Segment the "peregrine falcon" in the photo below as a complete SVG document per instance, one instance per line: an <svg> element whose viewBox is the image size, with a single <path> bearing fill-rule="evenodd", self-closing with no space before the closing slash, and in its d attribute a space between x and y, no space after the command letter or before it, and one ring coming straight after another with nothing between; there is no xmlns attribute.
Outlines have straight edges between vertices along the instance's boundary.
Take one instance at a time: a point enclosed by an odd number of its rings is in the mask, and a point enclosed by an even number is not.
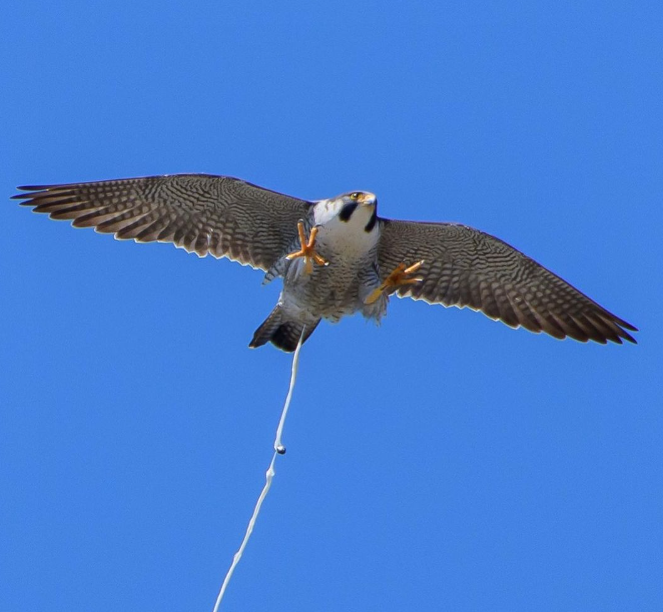
<svg viewBox="0 0 663 612"><path fill-rule="evenodd" d="M520 326L537 333L542 331L556 338L570 337L582 342L636 342L627 330L638 331L635 327L614 315L550 271L496 237L461 224L393 220L377 216L377 196L360 190L321 200L309 201L278 193L233 177L198 174L182 174L57 185L25 186L13 198L54 219L71 220L74 227L94 227L97 231L140 242L169 242L202 256L224 257L265 271L265 283L281 276L284 284L277 305L255 333L249 347L258 347L269 342L290 353L301 339L305 341L323 318L335 322L356 311L379 322L392 294L447 306L468 307L515 328Z"/></svg>

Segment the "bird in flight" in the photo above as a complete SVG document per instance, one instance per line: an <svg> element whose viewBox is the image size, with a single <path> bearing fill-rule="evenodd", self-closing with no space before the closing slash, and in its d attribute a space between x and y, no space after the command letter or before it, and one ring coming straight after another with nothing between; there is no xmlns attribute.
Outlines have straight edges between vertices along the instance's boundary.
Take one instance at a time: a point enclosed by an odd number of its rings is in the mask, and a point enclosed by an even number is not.
<svg viewBox="0 0 663 612"><path fill-rule="evenodd" d="M312 334L322 318L334 322L357 311L377 321L385 314L391 294L447 306L468 307L515 328L521 327L537 333L542 331L556 338L570 337L581 342L636 342L628 332L638 329L614 315L556 275L496 237L461 224L393 220L377 216L377 196L360 190L317 201L309 201L278 193L233 177L199 174L182 174L56 185L24 186L13 198L54 219L71 220L74 227L94 227L96 231L142 242L170 242L200 256L224 257L264 271L266 283L280 276L284 284L276 306L252 337L251 348L270 343L289 353Z"/></svg>

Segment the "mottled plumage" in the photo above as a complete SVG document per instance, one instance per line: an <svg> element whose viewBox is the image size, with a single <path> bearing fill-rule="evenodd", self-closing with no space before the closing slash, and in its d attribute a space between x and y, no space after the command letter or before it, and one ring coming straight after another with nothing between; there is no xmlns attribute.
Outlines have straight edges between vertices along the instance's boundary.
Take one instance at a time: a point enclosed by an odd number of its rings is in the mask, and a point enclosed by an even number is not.
<svg viewBox="0 0 663 612"><path fill-rule="evenodd" d="M225 257L265 271L267 281L281 276L285 284L276 308L255 334L250 346L258 346L270 341L283 350L293 350L303 330L307 339L322 317L334 322L354 311L378 320L386 311L389 294L478 310L513 327L522 326L533 332L545 332L557 338L570 337L580 341L636 342L626 330L637 331L633 326L609 312L544 267L497 238L461 224L400 221L378 218L375 195L358 191L314 203L274 192L235 178L194 174L150 177L61 185L20 187L27 192L13 197L55 219L72 220L74 227L94 227L98 232L113 233L118 239L169 242L203 256ZM310 253L301 243L298 222L304 234L314 233Z"/></svg>

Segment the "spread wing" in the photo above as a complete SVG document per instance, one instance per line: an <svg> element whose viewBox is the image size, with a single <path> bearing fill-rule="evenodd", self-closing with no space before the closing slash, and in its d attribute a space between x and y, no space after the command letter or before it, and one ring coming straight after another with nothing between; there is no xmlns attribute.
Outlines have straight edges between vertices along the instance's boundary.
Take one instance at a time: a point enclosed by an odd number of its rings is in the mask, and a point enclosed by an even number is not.
<svg viewBox="0 0 663 612"><path fill-rule="evenodd" d="M27 192L13 197L36 212L48 213L52 219L72 220L75 227L94 227L99 232L114 234L117 239L133 239L139 242L169 242L201 256L210 254L218 258L225 257L266 271L280 258L297 236L297 221L307 217L311 203L265 189L236 178L201 174L180 174L61 185L27 186L18 188Z"/></svg>
<svg viewBox="0 0 663 612"><path fill-rule="evenodd" d="M404 263L409 266L421 260L425 261L416 274L423 279L420 283L400 287L397 291L400 297L410 297L448 306L467 307L481 311L492 319L498 319L513 327L521 326L536 333L543 331L557 338L570 337L583 342L593 340L604 344L609 340L621 344L623 339L636 343L626 330L637 331L635 327L612 314L559 277L536 262L499 239L469 227L450 223L425 223L382 219L380 244L378 257L382 280L399 264Z"/></svg>

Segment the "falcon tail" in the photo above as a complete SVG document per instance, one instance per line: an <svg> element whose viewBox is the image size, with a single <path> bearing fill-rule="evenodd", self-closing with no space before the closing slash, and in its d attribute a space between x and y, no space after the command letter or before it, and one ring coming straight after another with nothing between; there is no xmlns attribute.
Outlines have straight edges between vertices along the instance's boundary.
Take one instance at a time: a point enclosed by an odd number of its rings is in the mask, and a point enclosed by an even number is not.
<svg viewBox="0 0 663 612"><path fill-rule="evenodd" d="M268 317L256 331L249 345L250 348L256 348L270 342L280 349L286 352L293 352L296 348L304 328L304 323L298 321L285 319L280 305L277 305ZM303 343L308 339L315 329L320 321L320 318L313 324L307 325L302 342Z"/></svg>

